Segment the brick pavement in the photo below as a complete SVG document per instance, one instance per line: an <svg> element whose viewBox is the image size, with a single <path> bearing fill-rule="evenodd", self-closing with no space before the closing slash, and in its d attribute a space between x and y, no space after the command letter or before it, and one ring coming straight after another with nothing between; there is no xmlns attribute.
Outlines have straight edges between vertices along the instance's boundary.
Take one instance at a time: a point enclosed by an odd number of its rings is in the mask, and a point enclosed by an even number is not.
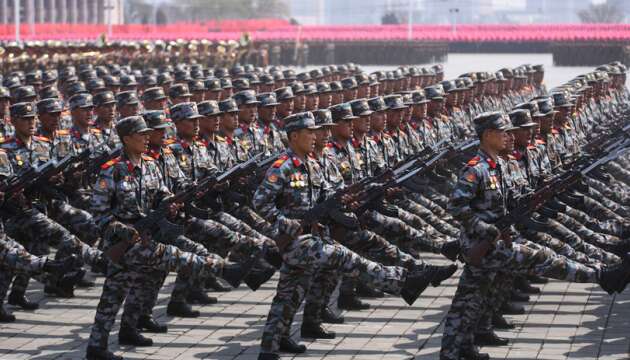
<svg viewBox="0 0 630 360"><path fill-rule="evenodd" d="M515 330L499 334L514 339L508 347L485 348L495 359L628 359L630 316L630 297L628 293L611 298L597 286L589 284L570 284L553 281L544 285L542 295L533 297L527 305L527 315L509 317L518 325ZM119 347L117 343L118 320L111 337L110 348L130 359L155 359L159 360L192 359L243 360L256 359L260 336L274 291L277 277L256 292L252 292L244 287L228 293L211 294L220 298L217 305L198 307L203 316L196 319L177 319L166 316L166 306L174 278L171 274L162 292L155 313L160 322L168 322L169 330L168 334L151 334L156 346L148 348ZM441 337L443 319L455 290L457 278L453 277L441 287L427 289L413 307L406 306L402 300L393 297L371 300L372 310L345 313L346 324L328 326L337 332L337 340L303 341L309 348L307 353L294 359L437 359ZM95 288L77 290L74 299L44 299L41 285L33 282L28 295L42 301L40 309L33 312L15 311L18 321L12 324L0 324L0 359L81 359L84 351L104 278L98 278ZM299 325L294 325L295 336L299 331ZM432 261L438 258L429 256Z"/></svg>

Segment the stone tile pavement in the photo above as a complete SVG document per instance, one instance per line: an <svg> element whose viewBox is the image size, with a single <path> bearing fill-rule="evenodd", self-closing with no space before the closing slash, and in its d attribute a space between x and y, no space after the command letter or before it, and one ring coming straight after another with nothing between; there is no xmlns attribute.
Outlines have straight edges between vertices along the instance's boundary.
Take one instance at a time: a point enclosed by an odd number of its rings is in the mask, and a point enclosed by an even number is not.
<svg viewBox="0 0 630 360"><path fill-rule="evenodd" d="M630 293L610 297L594 284L570 284L553 281L543 286L542 295L533 297L527 305L528 314L510 317L517 325L517 329L499 334L514 339L509 346L482 349L491 353L493 359L629 359ZM440 287L427 289L413 307L406 306L402 300L393 297L371 300L372 310L345 313L346 324L329 326L339 334L335 340L303 341L308 347L307 353L294 359L437 359L441 338L443 319L455 290L458 277L454 277ZM156 346L148 348L119 347L117 343L118 320L110 340L110 348L130 359L154 359L161 360L190 359L226 359L243 360L256 359L259 348L259 339L274 292L277 277L254 293L244 287L228 293L212 294L219 297L219 304L199 308L203 316L196 319L177 319L166 316L166 306L174 278L170 276L167 287L162 290L155 313L160 321L169 323L168 334L151 334ZM0 359L82 359L104 278L98 278L95 288L77 290L74 299L44 299L41 285L33 282L28 296L41 301L41 308L35 312L14 311L19 320L14 324L0 324ZM299 325L293 324L294 336L298 336ZM437 257L429 256L429 260L438 262Z"/></svg>

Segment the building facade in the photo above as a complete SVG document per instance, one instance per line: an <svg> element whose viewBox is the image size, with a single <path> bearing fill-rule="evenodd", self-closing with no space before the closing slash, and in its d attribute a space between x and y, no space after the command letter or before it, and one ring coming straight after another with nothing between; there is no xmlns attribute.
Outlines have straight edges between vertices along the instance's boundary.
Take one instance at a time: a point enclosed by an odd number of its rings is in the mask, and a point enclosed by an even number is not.
<svg viewBox="0 0 630 360"><path fill-rule="evenodd" d="M0 0L0 19L3 24L15 23L15 10L17 5L21 23L58 23L81 24L103 24L107 23L118 24L124 23L124 0Z"/></svg>

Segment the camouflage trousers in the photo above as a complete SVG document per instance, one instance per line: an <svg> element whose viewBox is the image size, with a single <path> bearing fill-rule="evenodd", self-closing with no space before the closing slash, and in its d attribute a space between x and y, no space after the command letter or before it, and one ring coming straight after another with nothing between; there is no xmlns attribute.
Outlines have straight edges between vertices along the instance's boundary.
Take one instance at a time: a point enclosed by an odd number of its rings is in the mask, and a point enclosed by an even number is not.
<svg viewBox="0 0 630 360"><path fill-rule="evenodd" d="M37 273L41 272L45 263L47 258L43 256L36 256L31 254L19 243L5 236L4 238L0 238L0 267L17 271L32 273Z"/></svg>
<svg viewBox="0 0 630 360"><path fill-rule="evenodd" d="M518 274L533 274L567 281L597 283L599 275L599 271L578 263L556 254L548 248L535 249L523 244L513 243L511 247L506 246L502 241L498 241L495 247L482 260L480 267L469 265L465 254L466 264L450 309L447 315L444 329L440 359L460 360L460 351L473 347L473 333L487 305L486 300L495 276L498 271L507 271Z"/></svg>
<svg viewBox="0 0 630 360"><path fill-rule="evenodd" d="M582 237L567 228L561 223L553 219L547 219L547 225L545 229L545 232L559 239L578 251L582 252L592 259L600 261L606 264L611 264L620 263L621 259L617 256L611 253L607 252L596 246L584 241Z"/></svg>
<svg viewBox="0 0 630 360"><path fill-rule="evenodd" d="M35 255L45 255L49 253L49 244L57 247L56 259L62 259L75 253L83 262L91 265L102 256L103 252L84 243L62 226L39 211L32 209L18 216L13 217L7 220L6 225L7 234L24 245L29 252ZM20 273L16 277L13 283L12 290L19 294L23 294L26 290L29 278L26 274Z"/></svg>
<svg viewBox="0 0 630 360"><path fill-rule="evenodd" d="M339 238L341 244L369 260L377 262L384 265L405 267L422 262L389 242L383 237L368 230L362 230L358 231L348 231ZM333 292L338 282L341 280L340 294L353 294L357 283L357 277L342 276L339 272L324 270L317 271L314 277L305 299L304 318L304 322L316 324L321 323L321 319L322 311L330 301Z"/></svg>
<svg viewBox="0 0 630 360"><path fill-rule="evenodd" d="M429 237L426 233L422 232L417 229L410 226L400 219L384 215L374 210L368 210L361 216L360 220L363 225L372 231L388 239L402 249L408 253L417 254L418 248L429 248L431 249L439 247L437 240Z"/></svg>
<svg viewBox="0 0 630 360"><path fill-rule="evenodd" d="M312 235L303 235L296 239L288 245L283 254L283 264L280 270L280 279L278 283L277 292L273 300L262 337L261 348L261 353L277 353L279 349L279 341L289 336L291 324L295 314L309 288L312 277L317 270L334 271L353 277L357 277L369 284L390 293L399 294L406 278L406 271L403 267L386 266L367 260L345 247Z"/></svg>
<svg viewBox="0 0 630 360"><path fill-rule="evenodd" d="M603 220L604 221L594 218L583 211L570 206L566 206L564 213L586 226L592 230L605 235L610 235L606 237L606 244L600 244L601 246L610 245L621 242L630 235L630 223L627 221L619 221L615 219Z"/></svg>
<svg viewBox="0 0 630 360"><path fill-rule="evenodd" d="M253 228L258 232L268 237L272 238L274 233L273 225L266 220L257 213L250 207L245 205L241 205L229 210L230 214L239 219Z"/></svg>
<svg viewBox="0 0 630 360"><path fill-rule="evenodd" d="M212 258L201 257L191 253L183 251L174 246L161 244L150 240L145 243L141 242L135 244L125 252L120 265L109 263L107 277L105 281L88 344L97 348L106 349L110 332L121 304L132 291L137 291L138 284L142 279L142 274L173 271L184 272L189 275L194 274L202 278L210 274L220 275L223 267L223 262L214 262ZM116 221L108 225L103 236L104 243L113 244L117 241L111 241L128 235L128 226Z"/></svg>
<svg viewBox="0 0 630 360"><path fill-rule="evenodd" d="M75 207L66 202L57 200L52 200L48 216L67 229L73 234L87 244L94 245L100 237L100 230L94 221L93 217L89 212Z"/></svg>
<svg viewBox="0 0 630 360"><path fill-rule="evenodd" d="M400 207L418 216L429 224L435 229L441 233L445 235L450 237L455 238L459 236L459 230L447 222L443 220L428 209L421 205L409 199L405 199L398 202L397 203Z"/></svg>
<svg viewBox="0 0 630 360"><path fill-rule="evenodd" d="M242 259L248 258L264 251L265 245L265 240L240 234L230 229L226 226L213 220L204 220L196 218L192 218L187 221L185 235L190 239L205 246L210 252L215 253L222 257L227 257L229 252L231 258L233 258L238 261Z"/></svg>
<svg viewBox="0 0 630 360"><path fill-rule="evenodd" d="M532 229L525 229L522 233L528 240L551 249L556 253L567 258L588 266L600 269L602 264L599 260L591 259L585 254L576 250L567 244L556 238L544 232L536 231Z"/></svg>

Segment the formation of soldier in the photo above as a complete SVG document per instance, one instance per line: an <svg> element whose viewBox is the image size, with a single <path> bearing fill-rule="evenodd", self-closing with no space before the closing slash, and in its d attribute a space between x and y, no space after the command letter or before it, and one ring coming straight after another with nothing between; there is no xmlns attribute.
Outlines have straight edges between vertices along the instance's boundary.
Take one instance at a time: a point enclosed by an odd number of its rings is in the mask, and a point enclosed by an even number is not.
<svg viewBox="0 0 630 360"><path fill-rule="evenodd" d="M469 73L444 81L442 67L406 67L368 74L355 64L333 65L298 73L294 69L245 65L206 67L190 55L160 64L111 61L127 54L92 58L65 59L63 64L24 63L24 69L5 72L0 89L1 126L0 169L1 185L26 176L38 176L46 166L88 154L88 158L34 186L4 194L0 256L0 300L27 310L39 307L25 296L30 277L44 283L46 296L73 297L74 287L93 286L85 277L85 267L106 277L85 356L89 359L121 359L106 349L117 313L123 305L119 344L150 347L153 341L142 333L163 333L169 329L151 315L168 272L178 273L166 312L173 317L199 317L192 305L217 303L206 291L226 291L243 283L255 291L278 271L281 276L262 336L259 359L279 359L279 352L302 353L307 349L290 338L290 326L301 303L305 301L301 337L331 339L337 335L322 324L344 322L344 318L329 309L335 288L339 285L338 308L357 311L370 307L359 298L397 295L411 305L429 285L438 286L457 270L457 258L466 265L446 321L441 358L446 359L484 359L475 346L507 344L493 330L513 326L502 316L525 311L513 302L540 290L530 284L553 279L599 283L608 293L621 292L630 278L630 266L626 258L629 237L626 157L617 158L544 205L517 227L502 231L493 225L522 196L531 192L561 171L570 169L594 138L618 125L627 113L626 67L618 63L607 64L550 91L543 86L544 67L527 65L497 71ZM459 157L478 151L467 163L448 160L419 177L421 192L392 186L366 205L352 190L423 154L460 147L469 144ZM438 266L422 261L421 252L442 254L454 263ZM313 211L331 198L340 206L313 221ZM14 316L0 306L0 322L16 321ZM55 246L55 260L45 258Z"/></svg>

